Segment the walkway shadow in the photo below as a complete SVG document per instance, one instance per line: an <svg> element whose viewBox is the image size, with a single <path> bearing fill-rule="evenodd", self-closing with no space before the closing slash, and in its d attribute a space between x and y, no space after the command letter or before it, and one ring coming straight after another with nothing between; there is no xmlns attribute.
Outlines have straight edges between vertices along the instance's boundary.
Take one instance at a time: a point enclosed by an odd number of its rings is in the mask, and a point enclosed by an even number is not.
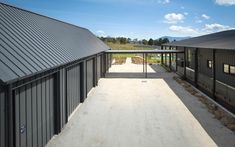
<svg viewBox="0 0 235 147"><path fill-rule="evenodd" d="M198 98L192 95L187 91L172 78L174 77L170 78L163 78L164 80L172 90L184 104L191 113L198 121L204 129L213 140L219 147L234 147L235 145L235 134L224 126L220 126L222 125L220 121L215 118L213 114L209 112L207 107L200 101L199 102Z"/></svg>

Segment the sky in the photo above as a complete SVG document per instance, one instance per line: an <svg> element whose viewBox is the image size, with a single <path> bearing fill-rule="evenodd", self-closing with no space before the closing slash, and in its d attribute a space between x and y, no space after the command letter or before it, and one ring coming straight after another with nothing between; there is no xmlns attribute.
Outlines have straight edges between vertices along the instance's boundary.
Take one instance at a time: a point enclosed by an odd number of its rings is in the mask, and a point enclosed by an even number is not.
<svg viewBox="0 0 235 147"><path fill-rule="evenodd" d="M70 23L88 29L98 36L125 37L141 39L147 39L151 38L156 39L163 36L167 36L182 37L189 36L193 37L215 32L226 30L235 29L235 0L0 0L1 2L25 9Z"/></svg>

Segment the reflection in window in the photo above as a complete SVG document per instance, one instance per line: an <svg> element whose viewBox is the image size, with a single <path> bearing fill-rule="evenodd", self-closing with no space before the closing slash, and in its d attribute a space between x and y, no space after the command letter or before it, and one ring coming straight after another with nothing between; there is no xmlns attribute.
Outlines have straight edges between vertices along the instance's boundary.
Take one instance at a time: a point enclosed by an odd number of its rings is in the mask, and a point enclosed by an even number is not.
<svg viewBox="0 0 235 147"><path fill-rule="evenodd" d="M187 67L192 68L192 51L193 50L189 49L187 51L187 61L186 65Z"/></svg>

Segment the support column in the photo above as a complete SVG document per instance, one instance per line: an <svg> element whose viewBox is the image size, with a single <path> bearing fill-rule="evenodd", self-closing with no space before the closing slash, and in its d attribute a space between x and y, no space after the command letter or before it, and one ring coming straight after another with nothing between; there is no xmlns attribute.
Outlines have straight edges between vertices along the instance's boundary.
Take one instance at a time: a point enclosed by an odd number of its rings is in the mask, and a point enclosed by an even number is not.
<svg viewBox="0 0 235 147"><path fill-rule="evenodd" d="M172 70L172 53L169 53L169 68L171 72Z"/></svg>
<svg viewBox="0 0 235 147"><path fill-rule="evenodd" d="M54 132L55 134L59 134L61 131L61 108L60 105L61 107L60 95L61 97L60 92L60 84L61 86L60 79L60 71L56 73L54 77L55 77L54 82ZM67 79L66 71L65 75L66 79L65 77L65 87L67 93ZM66 115L65 113L66 119L66 124L68 121L67 104L67 103L66 104ZM65 103L66 101L67 102L67 94L66 94L65 99Z"/></svg>
<svg viewBox="0 0 235 147"><path fill-rule="evenodd" d="M148 55L147 52L145 56L146 60L145 63L146 61L145 66L146 70L145 68L146 71L145 74L145 78L147 78L147 59Z"/></svg>
<svg viewBox="0 0 235 147"><path fill-rule="evenodd" d="M145 72L144 65L145 67L145 59L144 58L145 58L143 53L143 73Z"/></svg>
<svg viewBox="0 0 235 147"><path fill-rule="evenodd" d="M93 85L94 87L98 85L98 81L97 78L98 80L97 76L98 78L97 73L98 75L97 70L97 54L93 60L93 67L94 65L93 70L94 70L93 77L94 80Z"/></svg>
<svg viewBox="0 0 235 147"><path fill-rule="evenodd" d="M82 61L84 62L80 63L81 67L80 65L81 69L80 67L80 74L81 84L80 88L81 94L81 103L85 101L83 100L85 100L87 96L86 89L86 80L87 82L86 74L86 61Z"/></svg>
<svg viewBox="0 0 235 147"><path fill-rule="evenodd" d="M161 65L163 65L163 53L161 53ZM161 46L161 50L163 50L163 46Z"/></svg>
<svg viewBox="0 0 235 147"><path fill-rule="evenodd" d="M6 87L5 105L5 110L6 108L5 115L5 134L6 132L5 141L5 145L9 147L14 147L15 145L14 133L15 134L13 127L14 129L14 108L12 107L14 107L13 103L14 105L14 100L12 88L12 87L11 83L10 85Z"/></svg>
<svg viewBox="0 0 235 147"><path fill-rule="evenodd" d="M213 99L216 100L215 91L216 93L216 58L215 57L216 51L217 50L213 49L213 66L212 64L213 72Z"/></svg>
<svg viewBox="0 0 235 147"><path fill-rule="evenodd" d="M195 87L198 87L198 48L196 48L195 51L195 68L194 77L195 79L194 78L195 83Z"/></svg>
<svg viewBox="0 0 235 147"><path fill-rule="evenodd" d="M186 59L187 61L186 56L187 58L186 53L186 48L184 46L184 74L183 78L186 79L186 61L187 63Z"/></svg>
<svg viewBox="0 0 235 147"><path fill-rule="evenodd" d="M175 53L175 57L176 69L176 73L178 70L178 53ZM178 49L176 46L176 51Z"/></svg>

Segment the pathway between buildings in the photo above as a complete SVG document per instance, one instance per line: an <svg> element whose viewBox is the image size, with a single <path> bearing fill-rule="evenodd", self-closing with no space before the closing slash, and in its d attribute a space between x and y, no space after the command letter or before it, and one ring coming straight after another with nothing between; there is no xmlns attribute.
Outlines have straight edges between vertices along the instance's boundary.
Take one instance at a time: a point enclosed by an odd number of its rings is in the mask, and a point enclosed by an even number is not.
<svg viewBox="0 0 235 147"><path fill-rule="evenodd" d="M233 133L222 125L218 120L214 119L212 114L209 113L204 105L200 103L197 99L191 95L172 79L173 73L167 73L164 78L146 79L114 78L107 78L99 80L99 86L94 89L89 95L87 100L82 104L63 130L59 135L55 137L48 143L47 147L133 147L213 147L218 146L231 147L235 147L235 137Z"/></svg>

